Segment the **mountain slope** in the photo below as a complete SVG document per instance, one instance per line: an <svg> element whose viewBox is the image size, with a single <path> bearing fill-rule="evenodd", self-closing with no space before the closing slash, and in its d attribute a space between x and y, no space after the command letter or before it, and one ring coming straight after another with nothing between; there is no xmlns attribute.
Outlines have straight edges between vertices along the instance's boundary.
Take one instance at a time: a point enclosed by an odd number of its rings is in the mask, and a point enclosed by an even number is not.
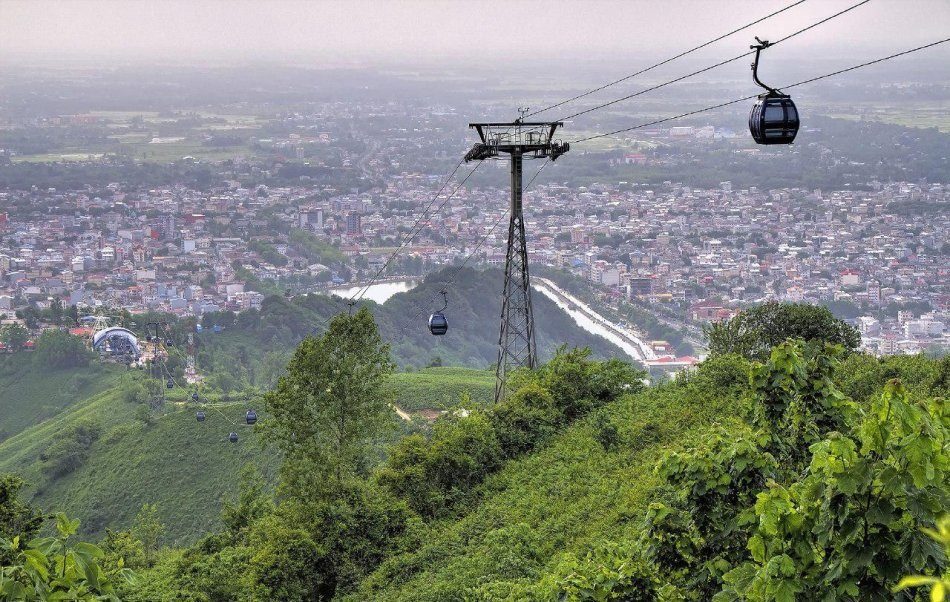
<svg viewBox="0 0 950 602"><path fill-rule="evenodd" d="M279 460L273 451L262 449L254 429L244 424L245 402L215 403L204 407L206 422L196 422L194 404L168 403L162 411L152 412L150 424L135 417L141 406L124 400L122 392L124 369L94 365L89 371L98 375L97 388L104 389L85 396L79 394L65 410L0 442L0 473L15 472L26 478L33 494L32 502L44 510L64 512L82 521L82 536L93 539L103 536L106 527L127 528L143 504L154 502L167 529L163 542L170 545L188 545L204 534L219 529L221 503L237 494L241 466L252 461L271 482ZM449 407L467 394L476 404L490 401L495 377L490 372L453 368L435 368L413 373L398 373L393 376L398 402L411 412ZM72 429L85 424L98 424L100 434L69 473L52 474L39 459L69 438ZM49 381L60 382L76 376L69 371L51 374ZM226 438L231 430L238 432L240 441L232 445ZM23 370L17 374L39 380L39 372ZM175 389L173 397L182 399L184 392Z"/></svg>
<svg viewBox="0 0 950 602"><path fill-rule="evenodd" d="M104 390L110 386L111 376L115 371L112 367L94 365L87 367L56 370L47 370L35 365L35 357L32 353L22 352L0 356L0 442L25 428L51 418L78 399L82 399Z"/></svg>
<svg viewBox="0 0 950 602"><path fill-rule="evenodd" d="M501 306L502 271L462 269L453 280L456 269L448 268L429 276L414 289L394 296L381 305L367 300L383 339L390 343L393 360L402 368L421 368L432 364L482 369L495 366ZM208 329L192 334L198 348L198 365L200 370L212 369L228 373L232 382L267 387L272 381L275 365L285 363L291 350L307 335L324 332L329 317L348 310L344 299L315 294L292 297L272 296L264 299L260 311L247 311L237 315L226 313L205 316L205 326L216 324L224 328L218 335ZM536 342L540 361L549 360L560 345L590 347L596 357L625 357L624 353L610 342L578 327L569 316L543 295L535 294L533 298ZM448 290L448 308L444 311L450 323L446 336L432 336L427 329L428 315L442 306L441 289Z"/></svg>
<svg viewBox="0 0 950 602"><path fill-rule="evenodd" d="M480 487L480 502L465 517L433 523L421 538L421 546L390 558L365 581L362 588L346 600L437 601L460 599L460 593L478 588L481 583L491 583L482 593L492 592L501 597L476 599L520 599L519 592L557 569L565 554L582 554L595 542L621 539L638 531L647 507L660 482L652 470L663 453L703 443L711 433L723 428L737 433L745 427L739 417L741 404L734 395L710 396L707 386L668 384L620 400L566 430L542 450L509 464ZM619 445L607 452L595 436L603 419L618 427Z"/></svg>

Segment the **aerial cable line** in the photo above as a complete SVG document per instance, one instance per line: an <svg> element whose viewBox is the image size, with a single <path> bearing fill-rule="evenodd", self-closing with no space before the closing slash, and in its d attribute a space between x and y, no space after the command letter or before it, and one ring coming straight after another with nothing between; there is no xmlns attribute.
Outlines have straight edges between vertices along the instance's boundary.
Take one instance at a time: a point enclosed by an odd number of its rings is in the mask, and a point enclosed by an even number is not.
<svg viewBox="0 0 950 602"><path fill-rule="evenodd" d="M410 231L409 235L404 239L402 243L392 254L380 268L370 282L363 286L358 293L351 296L348 302L353 303L358 302L368 290L379 278L385 270L402 250L411 243L414 239L424 228L423 220L427 219L427 209L412 228L416 228L415 232ZM475 172L481 164L479 161L475 166L459 183L457 187L449 194L435 210L437 212L441 210L458 192ZM445 181L445 183L440 191L434 198L429 207L432 205L444 189L451 177ZM453 177L464 159L463 159L452 173Z"/></svg>
<svg viewBox="0 0 950 602"><path fill-rule="evenodd" d="M362 297L372 284L374 284L385 269L395 257L418 233L413 231L428 215L430 209L454 177L464 162L463 157L444 180L439 189L424 209L422 214L410 228L408 235L383 266L377 272L369 284L361 288L349 298L344 301L352 314L352 309ZM328 324L336 314L330 314L319 325L313 328L311 334L316 337L318 328ZM463 183L473 174L474 168L462 182ZM335 295L327 295L336 304ZM449 199L446 199L437 210L441 209ZM450 198L458 191L457 187L449 197Z"/></svg>
<svg viewBox="0 0 950 602"><path fill-rule="evenodd" d="M373 284L388 264L392 261L396 254L414 238L413 230L427 217L432 206L448 185L455 176L464 161L463 157L445 179L437 192L430 201L414 224L410 228L407 236L382 268L376 274L369 284ZM348 300L349 303L359 300L369 287L368 284L366 287L359 290L352 296Z"/></svg>
<svg viewBox="0 0 950 602"><path fill-rule="evenodd" d="M574 144L611 136L621 133L651 126L735 104L757 98L758 94L748 96L725 102L700 109L630 127L620 129L605 133L593 135L571 141L570 144ZM852 71L926 49L950 42L950 37L937 41L863 63L794 83L778 87L784 89L796 87Z"/></svg>
<svg viewBox="0 0 950 602"><path fill-rule="evenodd" d="M461 263L447 281L441 283L442 289L454 283L457 278L468 262L478 251L508 214L511 208L506 208L504 212L498 217L491 227L480 239L472 251L467 254ZM407 325L401 328L403 335L407 334L407 328L419 317L426 311L428 306L436 296L432 296L423 303L416 302L415 307L417 310L415 314L410 317ZM523 193L527 191L547 165L552 162L550 159L544 161L536 172L523 188Z"/></svg>
<svg viewBox="0 0 950 602"><path fill-rule="evenodd" d="M797 6L805 2L807 0L798 0L798 1L754 21L690 49L636 72L565 100L529 113L525 117L533 116L551 109L559 107L633 78L685 56L755 25Z"/></svg>
<svg viewBox="0 0 950 602"><path fill-rule="evenodd" d="M559 119L559 121L565 121L621 102L684 80L755 54L754 50L741 54L663 83L652 86L631 94L585 109ZM770 47L806 32L871 1L863 0L862 1L808 26L794 32L771 43Z"/></svg>

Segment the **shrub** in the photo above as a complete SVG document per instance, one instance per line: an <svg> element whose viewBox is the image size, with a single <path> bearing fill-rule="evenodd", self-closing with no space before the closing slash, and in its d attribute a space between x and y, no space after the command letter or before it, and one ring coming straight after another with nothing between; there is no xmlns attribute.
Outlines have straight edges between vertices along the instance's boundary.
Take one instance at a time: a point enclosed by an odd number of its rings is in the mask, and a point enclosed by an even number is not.
<svg viewBox="0 0 950 602"><path fill-rule="evenodd" d="M103 429L97 422L85 421L76 424L64 431L60 439L56 440L40 454L40 459L43 463L43 471L55 478L61 477L74 471L84 464L88 456L88 451L94 442L98 440Z"/></svg>
<svg viewBox="0 0 950 602"><path fill-rule="evenodd" d="M491 409L489 414L497 436L506 457L514 457L531 450L542 440L554 433L562 417L549 391L537 384L531 383L518 390L506 400Z"/></svg>

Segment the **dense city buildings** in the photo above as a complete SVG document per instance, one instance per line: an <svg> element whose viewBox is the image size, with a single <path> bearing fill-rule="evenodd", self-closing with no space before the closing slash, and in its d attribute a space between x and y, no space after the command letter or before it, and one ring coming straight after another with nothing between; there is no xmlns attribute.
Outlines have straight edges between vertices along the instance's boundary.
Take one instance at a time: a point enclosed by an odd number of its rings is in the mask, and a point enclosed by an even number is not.
<svg viewBox="0 0 950 602"><path fill-rule="evenodd" d="M5 217L0 252L0 311L12 312L29 303L42 308L57 300L66 305L166 311L180 316L259 307L266 293L287 290L298 293L369 280L416 224L425 225L387 269L386 277L416 276L462 259L479 249L471 263L500 265L506 228L498 227L506 202L504 189L482 187L460 190L435 214L422 214L435 193L434 177L406 172L386 186L344 195L309 185L250 189L235 185L204 192L178 186L137 192L112 183L108 200L78 190L0 191L0 203L54 207L54 211ZM657 309L678 308L684 322L704 322L726 318L745 305L766 300L823 303L852 320L862 332L865 348L877 353L911 352L947 345L946 328L950 306L947 257L950 217L944 213L925 220L909 217L908 208L919 203L948 203L950 190L941 184L877 183L868 191L735 188L728 181L713 189L699 189L667 181L658 187L605 183L573 188L553 184L539 185L525 193L532 262L567 270L592 282L606 297L623 297Z"/></svg>

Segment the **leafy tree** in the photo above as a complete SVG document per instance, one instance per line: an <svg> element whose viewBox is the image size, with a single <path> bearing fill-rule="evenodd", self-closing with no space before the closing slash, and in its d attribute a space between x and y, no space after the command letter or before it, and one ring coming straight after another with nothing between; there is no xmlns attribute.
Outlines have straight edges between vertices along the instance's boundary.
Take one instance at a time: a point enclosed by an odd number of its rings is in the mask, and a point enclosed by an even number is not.
<svg viewBox="0 0 950 602"><path fill-rule="evenodd" d="M531 450L542 440L552 435L563 421L563 417L557 406L553 397L547 389L536 383L529 383L516 391L503 402L491 408L492 421L504 454L508 457L515 457Z"/></svg>
<svg viewBox="0 0 950 602"><path fill-rule="evenodd" d="M227 529L236 539L244 534L259 520L273 511L274 507L273 502L267 494L265 482L255 466L249 463L242 468L240 479L240 488L238 498L235 502L225 501L221 513L222 521Z"/></svg>
<svg viewBox="0 0 950 602"><path fill-rule="evenodd" d="M42 517L36 509L18 499L18 495L25 483L20 477L10 474L0 475L0 538L10 540L18 536L22 540L27 540L37 533L41 525ZM8 564L13 559L3 552L0 552L0 565Z"/></svg>
<svg viewBox="0 0 950 602"><path fill-rule="evenodd" d="M950 572L946 568L941 577L922 575L915 575L902 578L894 589L895 593L914 587L929 586L931 600L937 602L943 602L950 591ZM944 558L950 558L950 515L945 515L937 522L937 529L923 529L924 533L936 542L942 545L944 552Z"/></svg>
<svg viewBox="0 0 950 602"><path fill-rule="evenodd" d="M756 390L758 398L753 410L752 423L769 435L766 447L780 462L788 472L796 472L806 466L810 446L831 431L847 432L857 416L857 407L836 388L832 378L842 352L840 347L818 342L805 344L800 341L789 341L774 347L768 362L754 367L752 371L752 383Z"/></svg>
<svg viewBox="0 0 950 602"><path fill-rule="evenodd" d="M78 367L87 365L92 357L92 353L81 339L66 332L55 329L50 329L43 332L36 342L36 348L37 360L45 366L56 368Z"/></svg>
<svg viewBox="0 0 950 602"><path fill-rule="evenodd" d="M24 327L18 323L14 323L3 326L0 330L0 340L10 349L15 351L22 348L29 338L29 331Z"/></svg>
<svg viewBox="0 0 950 602"><path fill-rule="evenodd" d="M472 487L501 466L503 460L502 449L491 422L484 412L475 412L467 416L453 416L441 419L435 424L429 441L418 435L408 436L393 448L389 461L379 475L380 481L406 500L415 511L427 517L443 515L464 497Z"/></svg>
<svg viewBox="0 0 950 602"><path fill-rule="evenodd" d="M282 483L288 493L305 498L326 490L331 483L340 488L345 478L366 474L371 461L372 441L393 426L392 393L387 380L394 368L389 356L389 347L383 343L370 312L364 306L355 315L339 315L333 318L325 335L305 339L298 347L275 389L265 396L266 407L271 416L264 430L266 437L284 453L284 461L281 470Z"/></svg>
<svg viewBox="0 0 950 602"><path fill-rule="evenodd" d="M917 529L932 524L948 500L947 410L939 397L924 404L911 402L905 388L893 380L863 418L857 406L838 391L832 380L841 348L817 342L792 341L775 347L768 362L753 368L752 380L757 396L750 422L756 430L740 437L725 432L708 445L690 452L669 454L658 468L668 486L647 515L647 557L688 599L757 600L832 599L887 600L900 575L915 571L932 572L941 570L945 561L939 549Z"/></svg>
<svg viewBox="0 0 950 602"><path fill-rule="evenodd" d="M933 524L950 499L947 476L950 465L947 449L950 413L941 399L924 404L912 403L900 382L893 381L868 412L859 431L850 437L836 432L812 446L812 460L804 477L785 486L776 483L760 495L755 505L757 527L748 544L753 558L724 577L731 591L752 600L834 599L888 600L901 575L913 572L937 573L945 569L946 559L937 543L919 529Z"/></svg>
<svg viewBox="0 0 950 602"><path fill-rule="evenodd" d="M161 522L158 517L158 510L156 504L144 504L141 508L134 521L131 532L136 539L141 542L146 564L150 566L154 563L155 554L158 549L158 545L159 539L165 530L165 526Z"/></svg>
<svg viewBox="0 0 950 602"><path fill-rule="evenodd" d="M857 349L862 339L855 328L838 319L825 307L803 303L799 304L769 302L741 311L729 320L711 324L704 329L709 342L709 352L711 356L733 353L752 359L763 361L767 359L772 348L789 339L801 339L805 341L820 341L841 345L847 350Z"/></svg>
<svg viewBox="0 0 950 602"><path fill-rule="evenodd" d="M777 464L774 458L761 450L760 443L753 436L736 437L728 433L720 433L704 449L668 454L658 468L658 472L667 479L668 487L662 491L660 501L651 504L646 519L646 545L648 558L669 581L690 592L689 599L708 600L721 589L721 578L724 573L747 557L748 534L744 528L748 519L743 513L754 504L757 495L776 472Z"/></svg>
<svg viewBox="0 0 950 602"><path fill-rule="evenodd" d="M105 538L101 545L105 555L102 565L109 567L126 567L130 569L141 569L147 566L143 544L140 540L136 539L130 530L118 531L107 529Z"/></svg>

